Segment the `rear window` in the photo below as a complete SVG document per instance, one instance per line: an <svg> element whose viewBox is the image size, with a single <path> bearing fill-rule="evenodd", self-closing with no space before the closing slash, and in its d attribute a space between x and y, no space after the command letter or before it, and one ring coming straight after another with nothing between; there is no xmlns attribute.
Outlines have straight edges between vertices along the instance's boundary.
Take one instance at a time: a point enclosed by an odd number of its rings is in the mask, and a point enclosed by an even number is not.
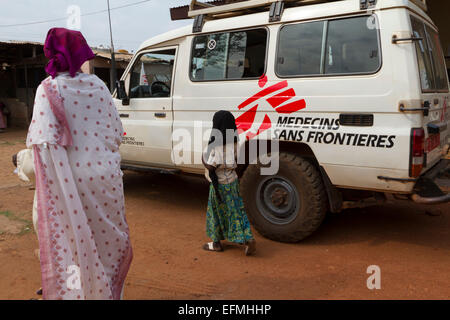
<svg viewBox="0 0 450 320"><path fill-rule="evenodd" d="M376 72L380 68L381 60L378 31L373 22L374 16L362 16L349 18L287 25L281 28L278 47L276 69L278 76L294 76L363 74Z"/></svg>
<svg viewBox="0 0 450 320"><path fill-rule="evenodd" d="M190 75L193 81L228 80L237 79L248 79L257 78L263 75L265 71L266 57L267 29L256 29L241 31L220 33L196 36L193 41L192 56Z"/></svg>
<svg viewBox="0 0 450 320"><path fill-rule="evenodd" d="M422 40L416 41L416 50L420 77L422 90L425 92L448 91L448 81L447 77L444 57L438 34L423 22L415 17L411 16L411 23L414 36L422 38Z"/></svg>

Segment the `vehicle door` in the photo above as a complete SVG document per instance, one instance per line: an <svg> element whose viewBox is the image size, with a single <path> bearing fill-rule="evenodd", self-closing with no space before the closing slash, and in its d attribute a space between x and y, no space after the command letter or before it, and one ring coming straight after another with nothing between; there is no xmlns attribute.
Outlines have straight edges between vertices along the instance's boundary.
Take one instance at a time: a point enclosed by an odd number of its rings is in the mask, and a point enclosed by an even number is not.
<svg viewBox="0 0 450 320"><path fill-rule="evenodd" d="M121 148L122 162L132 164L170 166L171 160L172 138L171 140L173 118L172 109L172 98L174 82L174 74L177 52L177 47L165 47L142 52L137 56L124 81L129 102L118 106L125 133Z"/></svg>

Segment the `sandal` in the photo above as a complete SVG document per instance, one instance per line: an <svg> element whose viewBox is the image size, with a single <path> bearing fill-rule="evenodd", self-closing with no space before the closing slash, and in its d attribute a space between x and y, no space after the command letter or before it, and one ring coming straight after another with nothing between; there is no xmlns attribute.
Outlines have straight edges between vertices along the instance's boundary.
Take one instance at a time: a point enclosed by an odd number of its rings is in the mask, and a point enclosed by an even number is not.
<svg viewBox="0 0 450 320"><path fill-rule="evenodd" d="M223 251L223 249L220 242L209 242L203 245L203 249L207 251L214 251L219 252Z"/></svg>
<svg viewBox="0 0 450 320"><path fill-rule="evenodd" d="M256 251L256 241L252 239L252 240L247 241L245 244L245 254L246 256L253 255Z"/></svg>

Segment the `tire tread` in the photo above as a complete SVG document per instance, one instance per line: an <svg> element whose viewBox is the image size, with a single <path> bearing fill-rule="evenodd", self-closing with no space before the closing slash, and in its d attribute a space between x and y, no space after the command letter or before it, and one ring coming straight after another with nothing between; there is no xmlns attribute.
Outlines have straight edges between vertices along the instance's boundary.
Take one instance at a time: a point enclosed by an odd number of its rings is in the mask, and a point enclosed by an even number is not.
<svg viewBox="0 0 450 320"><path fill-rule="evenodd" d="M303 175L306 179L311 192L310 200L307 204L307 212L306 217L299 226L299 230L292 232L282 234L269 230L262 225L260 219L265 219L263 216L255 217L253 212L248 212L249 219L257 231L263 236L276 241L285 242L298 242L304 239L313 233L321 224L325 217L327 210L327 194L320 173L311 161L293 153L280 152L280 161L287 162L288 169ZM260 165L250 165L244 173L240 181L242 196L247 199L250 193L255 184L254 176L259 174Z"/></svg>

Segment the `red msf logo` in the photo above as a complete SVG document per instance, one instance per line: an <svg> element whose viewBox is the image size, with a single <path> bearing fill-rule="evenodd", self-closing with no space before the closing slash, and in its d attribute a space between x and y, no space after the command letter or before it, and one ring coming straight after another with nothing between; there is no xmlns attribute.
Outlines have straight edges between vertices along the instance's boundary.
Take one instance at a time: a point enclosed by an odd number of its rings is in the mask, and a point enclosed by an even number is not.
<svg viewBox="0 0 450 320"><path fill-rule="evenodd" d="M267 76L264 75L260 78L258 83L260 88L264 88L254 95L246 100L237 107L240 110L250 106L248 110L241 115L236 119L236 123L239 133L247 132L245 137L249 140L269 129L272 125L269 115L265 114L264 119L256 133L249 131L253 126L257 112L258 107L261 102L261 99L265 99L275 110L278 114L290 114L306 107L306 103L304 99L288 102L296 96L294 89L290 88L279 93L275 93L288 87L288 82L286 80L265 88L267 81Z"/></svg>

